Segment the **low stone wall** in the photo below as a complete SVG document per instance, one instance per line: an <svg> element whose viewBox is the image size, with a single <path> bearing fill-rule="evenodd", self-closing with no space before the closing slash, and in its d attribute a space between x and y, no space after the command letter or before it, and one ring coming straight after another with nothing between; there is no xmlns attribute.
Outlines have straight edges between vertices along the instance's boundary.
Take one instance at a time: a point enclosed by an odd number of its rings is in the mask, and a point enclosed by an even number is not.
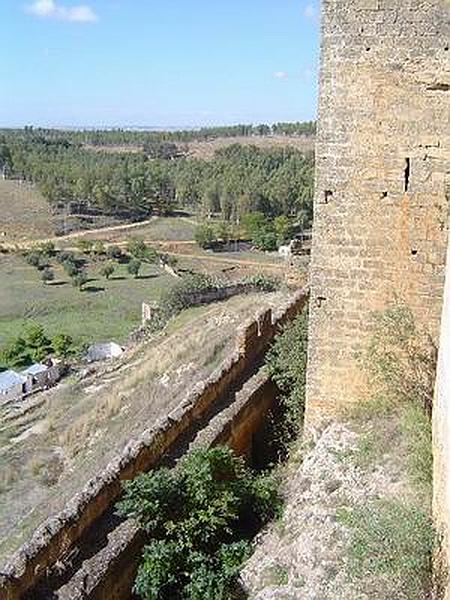
<svg viewBox="0 0 450 600"><path fill-rule="evenodd" d="M203 290L188 292L185 297L186 305L192 306L196 306L225 300L237 295L253 293L254 292L261 292L261 287L253 283L245 283L239 282L219 288L214 288ZM158 307L150 305L144 302L142 305L142 323L143 325L152 319L154 314L158 312Z"/></svg>
<svg viewBox="0 0 450 600"><path fill-rule="evenodd" d="M127 520L119 525L108 538L108 544L93 557L84 562L82 568L65 586L58 591L58 599L64 600L128 600L135 579L142 548L145 542L145 537L132 520ZM277 389L270 379L266 370L262 369L246 383L231 406L220 413L196 438L188 450L200 446L227 445L240 455L250 456L254 439L261 427L269 409L273 406L277 396Z"/></svg>
<svg viewBox="0 0 450 600"><path fill-rule="evenodd" d="M154 467L199 420L205 417L214 405L222 399L229 389L236 385L264 354L280 327L301 311L307 303L308 295L306 289L297 292L286 306L275 314L269 309L253 321L238 330L237 345L235 353L228 357L216 371L204 382L199 383L189 395L164 419L151 428L143 432L139 438L130 442L121 454L106 467L101 474L89 481L85 488L68 503L63 511L47 520L37 529L30 542L21 547L14 555L0 577L0 598L7 600L17 600L37 583L57 561L62 560L91 525L105 513L110 506L114 504L121 492L123 480L127 480Z"/></svg>

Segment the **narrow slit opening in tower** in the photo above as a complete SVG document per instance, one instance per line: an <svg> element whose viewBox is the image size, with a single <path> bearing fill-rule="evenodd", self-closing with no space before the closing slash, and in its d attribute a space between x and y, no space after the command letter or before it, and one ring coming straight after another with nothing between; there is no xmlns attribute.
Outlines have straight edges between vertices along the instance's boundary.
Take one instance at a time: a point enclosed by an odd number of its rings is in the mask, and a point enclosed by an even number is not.
<svg viewBox="0 0 450 600"><path fill-rule="evenodd" d="M410 158L408 156L405 160L404 179L404 191L405 193L409 191L410 178L411 170Z"/></svg>

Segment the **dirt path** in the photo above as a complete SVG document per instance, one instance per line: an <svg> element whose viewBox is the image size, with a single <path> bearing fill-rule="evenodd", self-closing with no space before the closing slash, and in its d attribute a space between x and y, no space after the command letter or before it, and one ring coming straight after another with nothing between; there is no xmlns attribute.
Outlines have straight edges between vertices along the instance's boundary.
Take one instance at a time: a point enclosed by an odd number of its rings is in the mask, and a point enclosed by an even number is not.
<svg viewBox="0 0 450 600"><path fill-rule="evenodd" d="M96 234L101 234L109 232L124 230L126 231L135 228L141 227L149 224L155 221L159 217L153 217L150 219L134 223L124 224L88 230L83 230L74 232L61 236L56 236L32 240L25 242L10 243L8 242L0 244L7 249L27 249L40 244L48 242L52 242L55 243L68 240L81 238L87 235Z"/></svg>

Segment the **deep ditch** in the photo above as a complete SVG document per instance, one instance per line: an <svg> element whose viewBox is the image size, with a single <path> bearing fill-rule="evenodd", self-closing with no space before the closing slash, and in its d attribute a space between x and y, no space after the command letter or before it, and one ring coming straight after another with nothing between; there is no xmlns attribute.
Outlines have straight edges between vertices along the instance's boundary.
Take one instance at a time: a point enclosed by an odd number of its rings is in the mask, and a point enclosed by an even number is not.
<svg viewBox="0 0 450 600"><path fill-rule="evenodd" d="M145 541L144 536L133 522L119 517L115 511L114 501L82 534L65 555L61 556L27 592L19 596L25 600L70 599L127 600L133 598L132 590L141 551ZM307 293L299 293L280 319L272 322L268 340L264 340L263 324L257 334L263 341L259 347L251 353L249 362L232 385L228 384L225 389L205 411L194 419L190 426L176 438L158 462L149 467L172 466L188 451L198 445L226 444L241 455L245 455L250 463L254 462L252 454L254 448L259 453L264 444L258 438L265 429L264 424L268 413L275 405L278 391L262 367L269 344L277 327L288 321L301 311L307 302ZM8 594L7 599L19 597ZM259 455L256 463L262 463Z"/></svg>
<svg viewBox="0 0 450 600"><path fill-rule="evenodd" d="M132 597L131 591L128 596L116 596L113 590L102 591L102 582L98 589L90 589L89 582L95 563L104 562L115 544L123 545L126 540L122 554L125 561L129 561L134 553L136 566L140 551L144 542L144 537L133 524L118 516L113 505L98 520L93 523L64 560L60 560L40 583L24 596L24 600L90 598L119 598L125 600ZM231 415L227 413L237 401L237 394L254 378L258 385L264 386L269 397L268 407L273 406L277 393L275 386L269 384L261 369L264 357L257 360L252 368L246 370L240 382L236 384L213 405L202 418L198 419L194 427L181 437L170 451L165 454L157 466L166 466L171 467L188 451L198 445L231 442L223 435L214 437L218 430L222 434L221 419L223 424L228 423ZM246 439L247 449L245 453L252 463L251 450L257 432L250 428ZM77 591L82 580L87 596L78 595Z"/></svg>

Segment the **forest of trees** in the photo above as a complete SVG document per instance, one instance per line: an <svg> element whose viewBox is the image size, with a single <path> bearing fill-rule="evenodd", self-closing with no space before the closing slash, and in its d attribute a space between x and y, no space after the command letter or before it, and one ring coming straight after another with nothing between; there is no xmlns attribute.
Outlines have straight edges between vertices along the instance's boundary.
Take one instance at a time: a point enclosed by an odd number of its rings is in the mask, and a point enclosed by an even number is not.
<svg viewBox="0 0 450 600"><path fill-rule="evenodd" d="M175 208L186 208L207 216L220 214L222 220L237 222L247 213L258 211L269 217L284 215L299 218L306 227L312 217L313 175L314 159L311 154L304 154L290 147L261 149L254 146L232 145L217 152L212 160L174 156L173 144L168 142L148 142L141 153L90 151L74 141L71 133L48 136L43 130L27 129L0 132L0 168L7 177L14 177L36 184L53 207L62 208L75 206L74 211L96 210L104 214L120 215L138 219L154 213L168 214Z"/></svg>
<svg viewBox="0 0 450 600"><path fill-rule="evenodd" d="M28 134L33 134L44 137L48 140L56 141L61 140L69 141L74 144L86 144L96 146L118 145L122 146L131 145L142 145L146 143L166 141L184 143L188 142L209 140L221 137L282 135L297 136L310 136L315 134L316 128L316 121L307 121L303 122L281 122L270 125L266 124L253 125L243 124L228 126L205 127L197 129L193 129L173 131L169 130L165 131L161 130L154 131L148 130L129 130L120 128L105 130L64 130L36 128L29 126L23 129L11 130L0 129L0 136L11 132L15 135Z"/></svg>

